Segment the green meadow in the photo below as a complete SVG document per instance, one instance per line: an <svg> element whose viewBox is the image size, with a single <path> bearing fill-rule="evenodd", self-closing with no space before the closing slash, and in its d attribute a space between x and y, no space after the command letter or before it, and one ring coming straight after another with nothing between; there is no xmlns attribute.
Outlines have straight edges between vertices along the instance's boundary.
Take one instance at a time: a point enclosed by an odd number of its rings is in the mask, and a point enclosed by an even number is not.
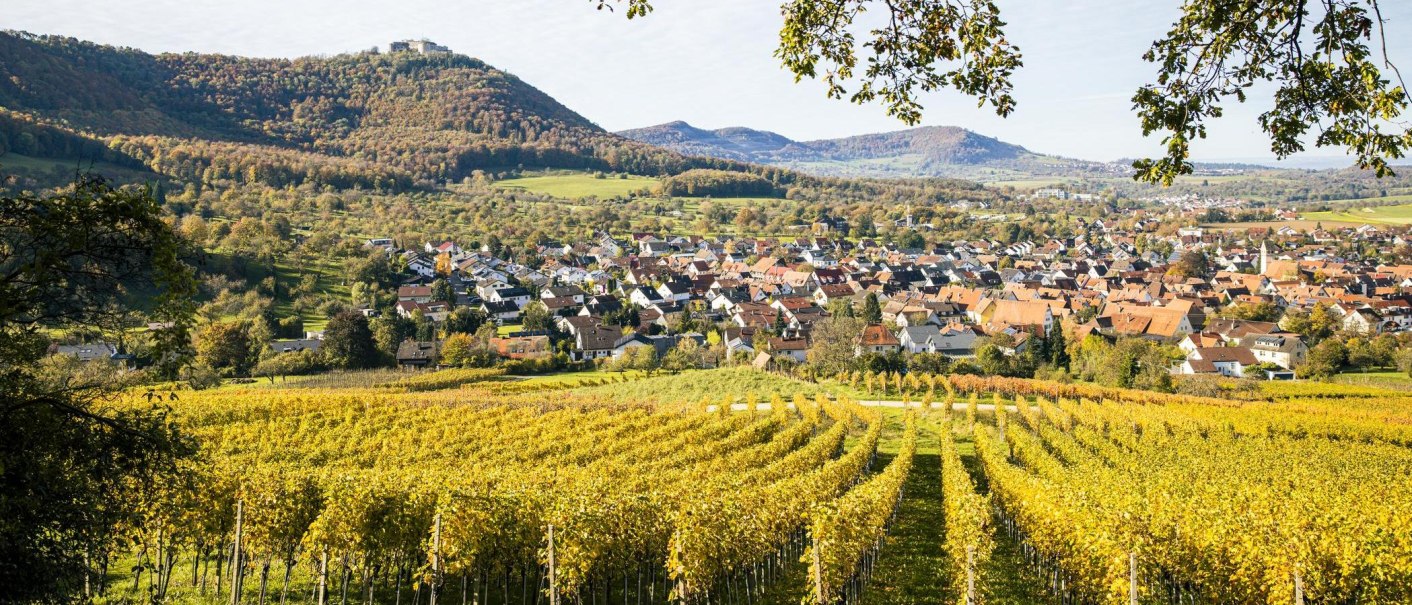
<svg viewBox="0 0 1412 605"><path fill-rule="evenodd" d="M518 189L568 199L576 199L590 197L606 198L626 195L642 190L650 190L659 182L656 178L632 175L604 175L601 179L593 173L573 172L574 173L547 174L506 179L495 183L496 187L509 190Z"/></svg>

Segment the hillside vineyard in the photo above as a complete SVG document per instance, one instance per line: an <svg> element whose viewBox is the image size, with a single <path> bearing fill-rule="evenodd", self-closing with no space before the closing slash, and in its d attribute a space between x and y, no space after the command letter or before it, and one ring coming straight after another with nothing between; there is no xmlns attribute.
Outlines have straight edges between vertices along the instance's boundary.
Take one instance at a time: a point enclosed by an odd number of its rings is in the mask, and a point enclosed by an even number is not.
<svg viewBox="0 0 1412 605"><path fill-rule="evenodd" d="M814 385L795 382L792 400L762 393L679 404L629 404L560 391L476 386L425 392L397 382L384 387L252 389L183 393L173 410L207 453L180 482L157 489L123 542L94 545L93 557L143 568L130 581L95 589L116 597L145 582L158 598L241 593L240 601L340 602L599 603L868 602L870 579L888 555L888 533L914 467L919 433L940 441L941 484L911 485L912 497L941 499L944 540L936 574L947 578L945 600L982 597L998 539L1017 545L1021 556L1010 562L1054 599L1075 603L1400 603L1412 598L1411 457L1396 435L1373 427L1408 423L1407 407L1349 390L1332 399L1288 394L1273 404L1247 404L1028 381L923 376L876 395L901 397L908 409L885 409L803 392L814 387L846 388L852 375ZM966 469L957 443L974 444L978 466ZM874 460L883 442L892 453L885 464ZM862 377L869 384L892 385L891 377ZM1336 432L1326 426L1342 419L1352 420ZM1272 418L1265 405L1288 411ZM127 405L148 404L135 394Z"/></svg>
<svg viewBox="0 0 1412 605"><path fill-rule="evenodd" d="M858 515L879 535L908 470L903 460L851 492L871 465L882 426L880 414L852 403L800 398L759 413L634 405L582 403L559 406L446 392L402 396L350 391L310 391L271 394L190 395L178 413L212 454L208 464L192 471L193 482L164 491L151 504L147 533L157 586L169 587L178 558L192 560L192 582L203 586L214 559L218 590L221 562L237 540L241 555L258 567L262 599L273 560L289 571L305 560L316 566L319 590L351 591L371 599L406 585L442 585L447 578L495 603L532 603L549 594L584 601L598 594L656 602L721 602L754 591L802 548L810 531L831 531L822 589L832 595L857 572L858 554L876 547L877 536L860 535L851 522L837 535L842 520L821 510L847 491L842 510ZM858 439L844 449L847 435Z"/></svg>

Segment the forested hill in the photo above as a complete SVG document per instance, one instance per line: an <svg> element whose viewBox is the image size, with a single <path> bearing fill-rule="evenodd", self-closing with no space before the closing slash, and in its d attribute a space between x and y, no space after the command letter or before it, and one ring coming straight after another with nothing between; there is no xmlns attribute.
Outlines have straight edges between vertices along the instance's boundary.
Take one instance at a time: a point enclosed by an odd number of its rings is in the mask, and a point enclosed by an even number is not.
<svg viewBox="0 0 1412 605"><path fill-rule="evenodd" d="M933 126L825 140L795 141L773 132L737 127L707 131L677 120L666 124L619 132L622 136L686 153L787 167L823 175L858 177L950 177L975 178L998 172L1029 175L1099 175L1114 171L1111 165L1038 154L1019 146L957 127Z"/></svg>
<svg viewBox="0 0 1412 605"><path fill-rule="evenodd" d="M520 167L577 168L663 176L695 168L744 168L738 163L687 156L610 134L517 77L463 55L382 54L366 53L295 59L262 59L192 53L155 55L62 37L0 31L0 150L40 157L89 159L146 167L178 180L260 182L278 187L309 182L334 186L399 188L465 178L477 170Z"/></svg>

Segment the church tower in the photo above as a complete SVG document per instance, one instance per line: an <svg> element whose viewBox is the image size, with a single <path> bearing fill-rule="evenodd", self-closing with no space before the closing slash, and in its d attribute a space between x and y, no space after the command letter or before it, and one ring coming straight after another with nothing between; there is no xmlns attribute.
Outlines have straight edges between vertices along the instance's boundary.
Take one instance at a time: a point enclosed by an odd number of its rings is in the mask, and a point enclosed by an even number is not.
<svg viewBox="0 0 1412 605"><path fill-rule="evenodd" d="M1264 276L1267 270L1268 252L1266 243L1262 240L1259 264L1259 273Z"/></svg>

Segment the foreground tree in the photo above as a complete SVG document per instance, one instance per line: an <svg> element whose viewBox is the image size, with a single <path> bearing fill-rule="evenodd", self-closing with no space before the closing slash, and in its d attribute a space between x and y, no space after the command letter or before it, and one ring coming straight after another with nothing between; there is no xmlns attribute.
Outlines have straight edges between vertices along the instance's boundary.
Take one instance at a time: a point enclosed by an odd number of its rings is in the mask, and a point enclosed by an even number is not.
<svg viewBox="0 0 1412 605"><path fill-rule="evenodd" d="M229 376L245 376L249 371L252 363L251 342L248 325L242 322L212 322L201 329L196 338L196 358L198 362Z"/></svg>
<svg viewBox="0 0 1412 605"><path fill-rule="evenodd" d="M1191 142L1206 136L1206 120L1220 117L1227 101L1246 102L1249 89L1260 83L1276 87L1271 106L1258 120L1271 142L1271 151L1282 158L1303 150L1310 134L1316 147L1342 148L1356 157L1359 166L1383 176L1392 173L1387 160L1401 158L1412 143L1412 126L1397 121L1412 100L1396 67L1388 58L1380 0L1250 0L1188 0L1181 4L1182 15L1142 58L1158 67L1153 83L1142 86L1132 98L1144 135L1162 132L1166 153L1162 158L1135 160L1136 180L1167 184L1194 169L1189 157ZM992 0L787 0L781 8L784 20L776 55L797 79L823 77L829 98L846 98L855 103L882 102L889 114L912 126L921 120L920 94L951 88L1006 117L1016 108L1011 77L1022 64L1021 50L1009 42L997 3ZM625 4L627 18L644 17L653 10L650 0L591 0L601 9ZM887 18L871 29L860 23L865 12L882 12Z"/></svg>
<svg viewBox="0 0 1412 605"><path fill-rule="evenodd" d="M28 195L0 198L0 520L0 602L66 600L81 589L91 570L86 562L100 558L118 521L133 518L142 493L160 477L176 472L178 461L194 452L192 444L168 420L164 409L117 409L109 403L121 384L110 377L89 380L83 375L41 372L36 361L46 355L49 329L123 330L121 309L132 307L128 292L138 289L155 296L146 319L170 324L155 333L152 354L158 372L173 376L189 354L189 329L194 312L195 279L192 269L182 261L183 242L161 218L161 209L150 190L116 190L97 178L83 177L67 192L43 197Z"/></svg>
<svg viewBox="0 0 1412 605"><path fill-rule="evenodd" d="M345 311L330 319L325 329L324 339L321 349L328 364L332 367L343 369L364 369L374 367L380 362L380 355L367 319L363 314L355 311Z"/></svg>
<svg viewBox="0 0 1412 605"><path fill-rule="evenodd" d="M817 372L824 375L833 375L840 372L854 370L859 340L866 322L862 319L844 315L834 315L825 320L817 323L811 336L809 349L806 354L807 363Z"/></svg>

